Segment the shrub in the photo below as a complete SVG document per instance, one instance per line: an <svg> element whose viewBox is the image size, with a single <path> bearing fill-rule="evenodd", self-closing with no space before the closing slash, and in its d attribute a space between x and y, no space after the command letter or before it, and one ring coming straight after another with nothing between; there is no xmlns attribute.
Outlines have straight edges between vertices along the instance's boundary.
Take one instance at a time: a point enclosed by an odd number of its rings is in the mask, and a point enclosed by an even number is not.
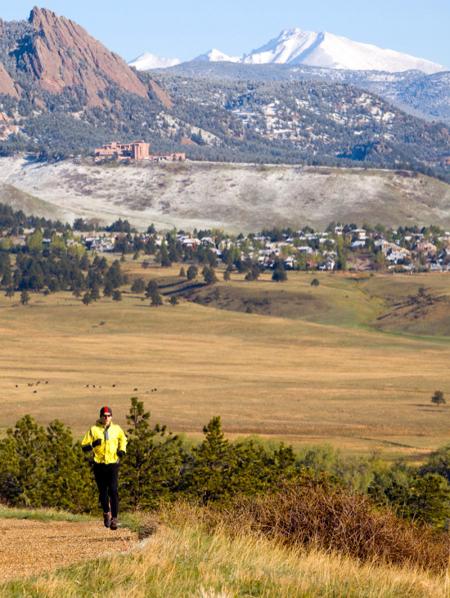
<svg viewBox="0 0 450 598"><path fill-rule="evenodd" d="M301 483L286 486L278 492L254 497L239 497L217 515L213 515L214 525L218 520L238 533L245 527L288 545L335 551L362 561L378 561L399 565L413 565L435 571L443 571L447 569L450 544L448 535L425 526L420 527L401 520L390 509L377 509L367 496L351 493L325 482L312 481L306 473Z"/></svg>
<svg viewBox="0 0 450 598"><path fill-rule="evenodd" d="M437 405L447 404L446 403L446 401L444 397L444 393L440 390L436 390L432 396L431 398L431 402Z"/></svg>

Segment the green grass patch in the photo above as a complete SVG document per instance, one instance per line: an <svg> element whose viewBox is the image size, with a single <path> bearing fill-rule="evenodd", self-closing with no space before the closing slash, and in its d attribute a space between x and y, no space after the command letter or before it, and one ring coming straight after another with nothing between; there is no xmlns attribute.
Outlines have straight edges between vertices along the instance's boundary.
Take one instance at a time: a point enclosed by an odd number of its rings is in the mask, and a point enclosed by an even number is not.
<svg viewBox="0 0 450 598"><path fill-rule="evenodd" d="M91 521L95 519L91 516L79 514L74 514L63 511L48 509L37 509L15 508L11 508L3 506L0 506L0 518L5 519L19 519L43 521L65 521L72 522Z"/></svg>

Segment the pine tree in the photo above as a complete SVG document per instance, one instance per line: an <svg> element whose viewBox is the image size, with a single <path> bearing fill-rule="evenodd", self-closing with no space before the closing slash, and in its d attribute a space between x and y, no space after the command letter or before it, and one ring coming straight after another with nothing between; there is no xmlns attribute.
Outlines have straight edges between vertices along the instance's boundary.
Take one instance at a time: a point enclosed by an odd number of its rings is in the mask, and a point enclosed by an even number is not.
<svg viewBox="0 0 450 598"><path fill-rule="evenodd" d="M196 266L192 265L188 267L187 274L187 278L189 281L194 280L197 278L198 274L198 269Z"/></svg>
<svg viewBox="0 0 450 598"><path fill-rule="evenodd" d="M140 293L144 292L145 288L145 283L143 279L142 278L138 278L133 281L131 288L132 293L133 292Z"/></svg>
<svg viewBox="0 0 450 598"><path fill-rule="evenodd" d="M26 415L17 422L14 428L7 431L6 438L0 442L0 459L3 477L5 473L4 468L6 464L6 473L16 489L16 495L13 504L38 507L44 505L42 487L45 482L46 463L47 455L45 430L35 422L31 416Z"/></svg>
<svg viewBox="0 0 450 598"><path fill-rule="evenodd" d="M205 266L202 271L202 274L205 282L208 286L217 282L217 277L215 272L213 268L208 266Z"/></svg>
<svg viewBox="0 0 450 598"><path fill-rule="evenodd" d="M96 495L95 484L83 452L80 443L74 444L71 430L61 422L55 420L49 424L46 430L46 468L45 477L42 487L43 494L41 503L48 507L63 509L73 512L86 512L91 510L96 503Z"/></svg>
<svg viewBox="0 0 450 598"><path fill-rule="evenodd" d="M128 442L127 453L122 463L122 503L128 508L146 508L155 507L161 500L175 499L175 492L179 485L181 469L184 455L181 442L178 437L168 432L165 426L150 426L150 413L145 411L143 402L136 397L132 397L130 409L127 419L128 427L127 432Z"/></svg>
<svg viewBox="0 0 450 598"><path fill-rule="evenodd" d="M183 481L183 486L187 494L196 496L205 504L228 495L233 470L236 464L236 457L233 448L225 438L222 430L220 417L213 417L204 429L205 439L201 444L193 448L191 463L187 466Z"/></svg>
<svg viewBox="0 0 450 598"><path fill-rule="evenodd" d="M157 291L152 294L150 300L151 298L150 305L153 307L157 307L163 305L163 300L161 294Z"/></svg>

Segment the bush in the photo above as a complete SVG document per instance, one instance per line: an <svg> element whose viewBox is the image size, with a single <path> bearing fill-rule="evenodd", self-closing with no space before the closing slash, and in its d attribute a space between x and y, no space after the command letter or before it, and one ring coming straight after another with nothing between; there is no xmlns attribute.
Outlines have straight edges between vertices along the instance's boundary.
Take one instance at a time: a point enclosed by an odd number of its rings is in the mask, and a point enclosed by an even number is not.
<svg viewBox="0 0 450 598"><path fill-rule="evenodd" d="M371 562L378 561L399 565L412 565L441 572L447 569L450 544L447 534L436 532L425 526L419 527L401 520L390 510L376 508L367 496L353 494L324 482L313 481L306 473L301 483L287 486L274 494L254 497L241 497L233 501L230 507L224 508L218 518L238 533L245 527L290 546L299 546L316 549L336 551L359 560Z"/></svg>
<svg viewBox="0 0 450 598"><path fill-rule="evenodd" d="M444 393L440 390L436 390L438 391L435 391L431 398L431 402L437 405L441 405L446 404L446 401L444 397Z"/></svg>

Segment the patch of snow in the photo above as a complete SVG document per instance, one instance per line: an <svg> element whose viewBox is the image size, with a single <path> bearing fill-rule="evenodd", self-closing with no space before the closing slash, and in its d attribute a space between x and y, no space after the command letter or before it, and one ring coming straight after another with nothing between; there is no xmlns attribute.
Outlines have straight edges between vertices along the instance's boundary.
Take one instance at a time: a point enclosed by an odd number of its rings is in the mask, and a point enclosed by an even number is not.
<svg viewBox="0 0 450 598"><path fill-rule="evenodd" d="M200 55L193 59L196 62L228 62L237 63L241 61L239 57L231 56L224 53L217 49L212 49L205 53Z"/></svg>
<svg viewBox="0 0 450 598"><path fill-rule="evenodd" d="M163 68L167 68L182 63L178 58L163 58L148 52L146 52L141 55L132 61L127 64L132 67L139 71L145 71L153 69Z"/></svg>

